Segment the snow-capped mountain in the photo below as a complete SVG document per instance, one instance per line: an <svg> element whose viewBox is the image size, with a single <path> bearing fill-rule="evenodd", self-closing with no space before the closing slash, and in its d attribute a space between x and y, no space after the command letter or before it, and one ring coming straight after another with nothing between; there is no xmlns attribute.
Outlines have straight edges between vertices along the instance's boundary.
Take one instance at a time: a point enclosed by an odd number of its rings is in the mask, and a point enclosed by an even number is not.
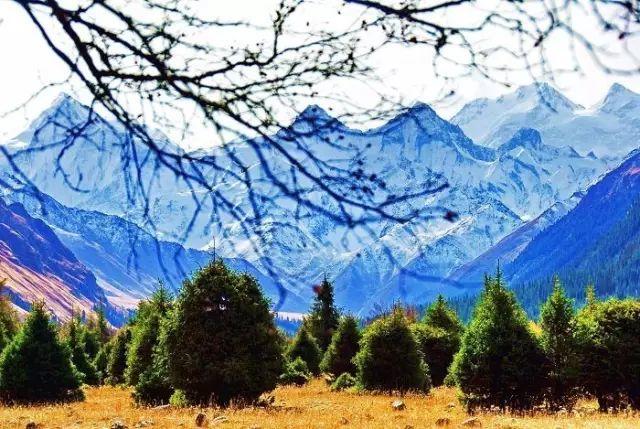
<svg viewBox="0 0 640 429"><path fill-rule="evenodd" d="M272 273L294 296L306 301L313 295L311 286L325 274L335 279L338 304L348 310L365 312L395 300L426 300L438 292L457 294L460 288L445 279L459 267L472 260L527 221L535 218L557 201L564 200L584 188L616 163L561 143L558 138L550 142L529 124L499 127L500 133L492 132L490 148L476 144L459 127L437 115L431 107L419 103L377 129L363 130L350 128L315 105L308 107L292 124L272 137L298 155L302 152L325 163L351 170L356 161L375 184L383 183L390 193L401 194L416 186L432 187L447 183L448 187L413 201L411 208L434 216L430 221L400 224L381 220L370 224L367 231L337 223L328 215L341 209L312 183L301 183L307 189L306 196L326 212L318 212L291 204L270 185L251 145L259 145L271 162L271 174L282 180L290 180L290 165L263 140L233 146L230 150L250 168L245 170L264 198L253 208L246 186L229 175L215 176L217 186L239 212L260 211L260 224L247 232L241 219L223 218L212 222L213 200L209 192L201 189L191 190L160 165L160 161L119 129L69 97L62 97L30 128L8 144L9 150L21 152L14 160L29 181L61 203L84 214L69 228L63 217L75 215L67 212L58 219L42 217L61 231L60 237L86 237L79 227L92 224L89 218L105 214L121 217L165 241L179 239L188 248L210 249L216 236L216 248L223 256L241 258L263 273ZM523 119L536 110L532 117L545 124L560 112L571 116L579 107L546 86L549 93L543 107L534 104L541 91L524 88L516 96ZM146 185L143 196L121 170L122 152L142 155L142 168L133 175ZM490 100L475 103L478 119L490 111L503 118L518 112L511 102L501 104L510 111L499 114ZM469 112L463 128L473 124L470 134L480 130L479 120ZM182 155L180 149L161 137L159 144L169 152ZM82 138L68 147L70 129L81 130ZM221 149L196 154L213 162ZM611 111L625 104L619 99L605 103ZM65 174L56 168L61 147ZM589 143L573 137L567 140L581 148ZM115 222L104 230L125 228ZM12 184L21 179L5 167L13 176ZM201 174L219 174L205 168ZM192 217L199 203L199 216ZM191 224L190 235L182 235Z"/></svg>
<svg viewBox="0 0 640 429"><path fill-rule="evenodd" d="M479 144L495 148L503 143L520 128L526 127L535 129L539 131L545 144L557 147L570 146L583 156L592 153L596 156L621 159L638 146L637 141L640 134L640 95L633 92L618 84L613 85L601 102L590 108L585 108L570 101L549 84L543 83L523 87L514 92L495 99L482 98L467 104L450 120L461 127L467 135Z"/></svg>

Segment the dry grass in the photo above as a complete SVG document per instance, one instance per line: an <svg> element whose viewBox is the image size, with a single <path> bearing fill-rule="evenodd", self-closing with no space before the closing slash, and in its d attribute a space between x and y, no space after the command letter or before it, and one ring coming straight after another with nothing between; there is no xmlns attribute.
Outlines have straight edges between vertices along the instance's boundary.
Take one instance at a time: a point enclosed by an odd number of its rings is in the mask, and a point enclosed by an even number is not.
<svg viewBox="0 0 640 429"><path fill-rule="evenodd" d="M410 396L403 398L407 408L402 411L394 411L390 404L397 397L380 395L364 395L330 392L323 381L317 380L302 388L280 388L275 391L276 402L271 408L219 409L207 409L202 411L207 415L206 427L235 428L403 428L433 428L438 418L449 418L449 427L458 427L468 417L457 402L454 389L435 389L429 396ZM200 409L159 409L135 408L131 403L129 390L105 387L86 389L86 402L57 406L0 408L0 428L25 428L28 422L35 422L39 428L110 428L113 422L120 421L130 429L143 427L169 429L195 427L195 419ZM496 414L478 415L483 427L502 428L640 428L640 415L602 415L595 412L595 403L581 403L578 414L569 416L554 416L540 415L521 418Z"/></svg>

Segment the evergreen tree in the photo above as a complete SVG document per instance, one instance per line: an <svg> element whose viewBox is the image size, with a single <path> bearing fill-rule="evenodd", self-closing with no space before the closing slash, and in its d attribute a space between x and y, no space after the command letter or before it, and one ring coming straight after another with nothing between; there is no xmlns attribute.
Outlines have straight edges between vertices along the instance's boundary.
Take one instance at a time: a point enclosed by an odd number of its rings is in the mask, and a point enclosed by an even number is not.
<svg viewBox="0 0 640 429"><path fill-rule="evenodd" d="M316 340L323 353L328 347L331 341L333 334L338 327L339 319L339 313L335 306L333 285L325 277L320 285L315 288L315 296L310 313L306 321L308 324L309 332Z"/></svg>
<svg viewBox="0 0 640 429"><path fill-rule="evenodd" d="M332 374L337 377L344 373L355 375L356 369L353 359L359 350L359 343L361 336L357 320L351 316L346 316L341 319L337 330L334 334L331 342L323 357L320 366L321 371Z"/></svg>
<svg viewBox="0 0 640 429"><path fill-rule="evenodd" d="M553 412L561 408L572 409L579 397L578 376L579 370L578 365L577 346L574 335L574 314L573 303L565 294L557 275L554 279L553 291L541 309L541 320L540 325L542 330L541 343L548 361L548 382L545 396L548 406Z"/></svg>
<svg viewBox="0 0 640 429"><path fill-rule="evenodd" d="M74 400L79 400L83 397L80 388L80 377L71 362L70 352L66 346L59 341L55 326L50 320L43 303L34 303L31 310L22 327L0 356L0 398L5 402L25 403L40 402L52 402Z"/></svg>
<svg viewBox="0 0 640 429"><path fill-rule="evenodd" d="M455 312L446 302L443 296L439 295L435 301L427 308L425 316L421 323L413 325L413 331L430 371L431 379L434 386L442 385L455 355L459 348L464 329L462 323Z"/></svg>
<svg viewBox="0 0 640 429"><path fill-rule="evenodd" d="M167 343L167 323L169 319L163 318L161 323L158 341L153 348L151 364L144 369L140 376L133 393L133 398L138 404L149 405L155 405L168 403L174 391L169 378Z"/></svg>
<svg viewBox="0 0 640 429"><path fill-rule="evenodd" d="M112 344L110 348L106 369L107 373L106 383L113 385L121 384L125 382L125 378L124 375L127 363L127 355L131 337L131 332L130 327L126 326L119 330L115 337L111 340Z"/></svg>
<svg viewBox="0 0 640 429"><path fill-rule="evenodd" d="M390 315L376 320L365 329L360 344L360 349L355 358L358 384L364 389L376 391L393 392L417 391L428 392L431 386L428 369L419 350L417 342L401 309L396 308Z"/></svg>
<svg viewBox="0 0 640 429"><path fill-rule="evenodd" d="M108 377L108 370L109 358L113 344L111 341L101 346L96 356L93 361L93 364L96 369L98 378L100 383L104 383Z"/></svg>
<svg viewBox="0 0 640 429"><path fill-rule="evenodd" d="M253 402L263 393L275 387L283 366L280 338L274 323L268 300L264 297L256 280L252 276L238 274L228 269L222 261L218 260L211 263L185 282L166 326L166 347L168 372L171 384L185 396L189 403L198 404L215 403L225 405L234 400Z"/></svg>
<svg viewBox="0 0 640 429"><path fill-rule="evenodd" d="M485 281L485 288L474 311L473 318L463 336L461 347L454 359L451 370L452 377L462 392L462 400L470 412L477 408L488 408L495 406L502 410L521 411L530 409L541 402L543 390L545 384L544 355L538 340L531 331L525 313L518 304L513 293L507 290L503 283L501 273L498 269L495 279L487 277Z"/></svg>
<svg viewBox="0 0 640 429"><path fill-rule="evenodd" d="M132 336L127 361L127 367L125 371L125 379L129 385L134 386L137 384L140 376L152 363L154 349L158 342L161 323L171 308L171 295L161 282L159 287L148 301L142 301L138 307L138 314L135 326L132 329Z"/></svg>
<svg viewBox="0 0 640 429"><path fill-rule="evenodd" d="M287 359L292 362L299 357L307 364L307 366L313 375L318 375L320 370L319 369L322 353L314 337L309 334L306 327L303 325L298 331L292 342L287 349L286 354Z"/></svg>
<svg viewBox="0 0 640 429"><path fill-rule="evenodd" d="M628 299L610 299L603 302L595 302L583 308L576 317L576 337L578 345L578 356L580 367L580 383L587 393L597 398L601 411L606 411L611 408L621 410L629 406L635 410L640 409L640 301Z"/></svg>
<svg viewBox="0 0 640 429"><path fill-rule="evenodd" d="M66 326L66 345L71 352L71 360L77 370L81 376L82 382L89 385L99 385L99 378L95 367L85 352L85 347L82 341L83 335L85 329L78 314L73 314L71 319Z"/></svg>
<svg viewBox="0 0 640 429"><path fill-rule="evenodd" d="M96 332L91 330L87 325L81 330L80 337L80 341L84 347L84 351L87 355L87 356L92 362L96 357L101 347L98 336Z"/></svg>

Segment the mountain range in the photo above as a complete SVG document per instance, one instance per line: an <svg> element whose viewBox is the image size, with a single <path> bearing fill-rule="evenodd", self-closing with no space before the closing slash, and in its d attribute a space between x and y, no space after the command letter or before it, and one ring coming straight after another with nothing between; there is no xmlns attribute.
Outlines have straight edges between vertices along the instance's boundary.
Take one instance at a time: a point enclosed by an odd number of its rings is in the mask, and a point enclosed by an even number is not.
<svg viewBox="0 0 640 429"><path fill-rule="evenodd" d="M438 293L454 296L476 290L482 274L498 260L513 265L517 283L530 281L541 265L521 264L546 233L579 208L585 191L635 150L640 129L640 96L616 84L598 105L587 109L578 106L548 84L535 84L494 100L482 99L467 104L448 122L427 105L416 104L380 127L365 130L353 129L317 106L311 106L273 138L286 143L288 134L303 129L298 142L322 160L338 159L329 140L357 148L362 162L392 189L400 192L410 183L447 181L448 188L417 202L425 210L444 208L459 215L455 218L434 217L430 222L374 222L367 234L347 228L319 212L296 213L297 209L265 202L257 237L247 236L236 220L217 228L210 223L211 201L203 200L201 215L193 219L194 202L188 190L143 147L128 139L125 132L68 96L62 96L25 131L3 146L17 155L13 160L24 176L5 165L0 179L22 189L5 191L4 200L18 202L30 218L41 221L95 278L95 283L113 307L132 308L137 300L149 294L159 279L176 288L182 278L212 257L213 237L218 237L216 251L238 269L254 274L281 311L304 312L313 293L311 286L326 275L335 281L337 304L353 313L366 314L399 300L412 303L429 301ZM138 194L129 174L121 169L122 152L134 151L143 161L136 177L149 184L146 195ZM221 182L239 208L249 204L246 189L226 177ZM289 166L271 150L275 177L286 177ZM171 154L185 153L158 132L158 145ZM310 196L331 210L332 202L318 189L310 188ZM240 144L233 150L248 163L253 162L251 152ZM80 141L69 146L69 129L83 128ZM197 156L214 157L217 149L197 152ZM331 127L312 128L313 122L331 123ZM259 171L255 172L256 184L263 181ZM32 297L16 291L27 302ZM258 250L246 242L261 243Z"/></svg>

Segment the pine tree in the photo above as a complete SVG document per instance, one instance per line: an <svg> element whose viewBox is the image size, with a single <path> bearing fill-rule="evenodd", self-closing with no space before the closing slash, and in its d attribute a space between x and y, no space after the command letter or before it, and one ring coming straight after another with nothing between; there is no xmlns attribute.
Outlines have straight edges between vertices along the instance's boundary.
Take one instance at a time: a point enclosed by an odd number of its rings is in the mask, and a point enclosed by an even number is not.
<svg viewBox="0 0 640 429"><path fill-rule="evenodd" d="M82 342L83 332L87 329L82 323L79 315L73 314L71 319L66 326L66 345L71 352L71 358L72 362L81 375L81 378L84 383L90 385L99 385L99 378L95 367L86 353L84 343Z"/></svg>
<svg viewBox="0 0 640 429"><path fill-rule="evenodd" d="M413 331L430 371L431 379L434 386L442 385L455 355L460 347L461 337L464 330L462 323L455 312L446 302L443 296L439 295L435 301L427 308L425 316L421 322L413 325Z"/></svg>
<svg viewBox="0 0 640 429"><path fill-rule="evenodd" d="M322 352L324 352L330 344L332 336L338 326L339 320L339 313L335 306L333 285L325 277L320 285L315 288L315 297L307 321L309 328L309 332L316 340Z"/></svg>
<svg viewBox="0 0 640 429"><path fill-rule="evenodd" d="M128 348L131 340L131 332L130 327L126 326L119 330L115 337L111 340L112 344L107 363L107 377L105 382L112 385L123 384L125 381L124 373L126 368Z"/></svg>
<svg viewBox="0 0 640 429"><path fill-rule="evenodd" d="M153 351L157 344L159 339L160 326L170 309L172 298L167 290L161 282L159 287L148 301L142 301L138 307L138 314L135 326L132 329L132 335L125 373L125 379L129 385L134 386L138 383L140 375L152 364L153 358Z"/></svg>
<svg viewBox="0 0 640 429"><path fill-rule="evenodd" d="M31 310L22 327L0 356L0 397L3 402L28 403L39 402L53 402L75 400L81 400L83 396L80 388L80 376L72 365L70 352L66 346L59 341L55 326L50 320L43 303L34 303Z"/></svg>
<svg viewBox="0 0 640 429"><path fill-rule="evenodd" d="M548 406L553 412L561 408L572 409L576 402L579 395L578 376L579 372L577 350L577 346L574 334L574 311L572 301L566 296L558 277L556 276L553 281L553 291L541 309L541 320L540 324L542 329L541 343L548 362L548 382L545 395Z"/></svg>
<svg viewBox="0 0 640 429"><path fill-rule="evenodd" d="M538 340L529 328L529 323L524 312L517 302L513 293L507 290L503 284L501 272L498 270L494 279L487 277L484 290L474 311L472 319L462 339L461 347L454 359L450 375L462 392L462 401L470 411L479 408L487 409L494 406L502 410L521 411L531 409L542 401L542 395L545 384L544 355Z"/></svg>
<svg viewBox="0 0 640 429"><path fill-rule="evenodd" d="M137 404L149 405L168 404L171 396L174 392L169 376L168 362L167 327L168 318L162 318L159 335L157 343L153 347L151 364L145 368L140 375L132 396Z"/></svg>
<svg viewBox="0 0 640 429"><path fill-rule="evenodd" d="M226 406L231 400L254 402L262 393L274 389L283 367L280 339L269 306L256 280L251 276L238 274L228 269L222 261L218 260L211 263L185 282L166 326L166 347L168 372L171 384L192 404L205 404L214 403Z"/></svg>
<svg viewBox="0 0 640 429"><path fill-rule="evenodd" d="M337 330L334 334L331 342L324 355L320 365L321 372L332 374L337 377L344 373L355 375L356 369L353 359L359 350L359 343L361 336L357 320L351 316L346 316L341 319Z"/></svg>
<svg viewBox="0 0 640 429"><path fill-rule="evenodd" d="M298 331L295 337L287 349L286 354L287 359L292 362L299 357L307 364L307 366L313 375L318 375L320 370L319 367L322 355L322 353L314 337L309 334L306 327L303 325Z"/></svg>
<svg viewBox="0 0 640 429"><path fill-rule="evenodd" d="M364 389L375 391L392 392L396 391L401 392L412 391L429 392L431 385L428 370L402 309L396 308L390 315L379 319L375 321L365 329L360 344L360 349L355 358L358 384Z"/></svg>
<svg viewBox="0 0 640 429"><path fill-rule="evenodd" d="M610 299L606 301L595 302L582 308L576 317L575 336L577 340L580 371L580 384L587 394L593 395L598 401L601 411L625 409L628 405L635 410L640 409L640 301L629 299Z"/></svg>

